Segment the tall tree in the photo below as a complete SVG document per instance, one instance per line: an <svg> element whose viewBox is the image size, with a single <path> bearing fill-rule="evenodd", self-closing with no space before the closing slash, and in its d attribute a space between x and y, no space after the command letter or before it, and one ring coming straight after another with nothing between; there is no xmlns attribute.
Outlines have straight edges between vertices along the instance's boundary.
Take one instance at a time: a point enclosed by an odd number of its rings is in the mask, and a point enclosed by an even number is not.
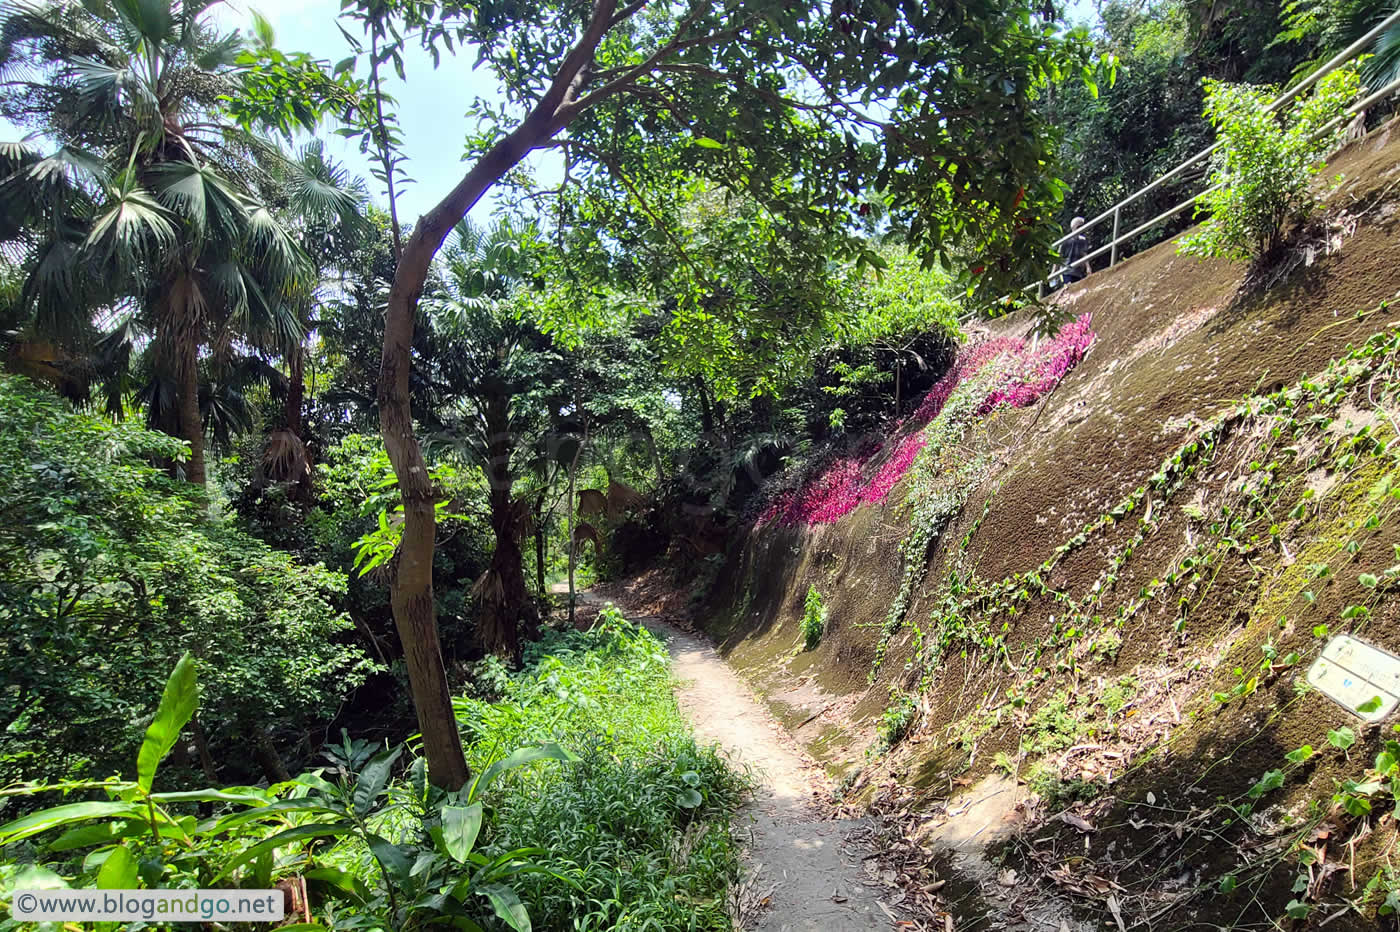
<svg viewBox="0 0 1400 932"><path fill-rule="evenodd" d="M446 250L442 293L425 303L434 326L451 345L441 368L450 371L451 386L444 386L454 412L447 413L445 435L481 469L487 482L490 521L496 543L489 568L475 587L481 610L479 631L485 649L519 660L521 630L539 623L525 580L522 547L530 503L515 496L516 480L535 445L532 441L549 427L546 395L552 394L563 373L562 362L550 339L534 326L517 299L528 271L528 257L520 245L532 235L501 222L486 230L464 221L458 225L456 241Z"/></svg>
<svg viewBox="0 0 1400 932"><path fill-rule="evenodd" d="M859 191L879 188L925 255L945 251L956 242L972 241L981 257L972 281L992 296L1028 270L1048 265L1050 232L1025 227L1025 217L1048 214L1059 196L1048 129L1031 105L1039 86L1065 68L1086 66L1079 37L1068 37L1033 4L1022 0L984 0L972 5L925 4L745 2L620 3L610 0L458 6L407 0L359 0L354 8L395 23L388 36L419 36L427 46L468 44L501 84L507 105L479 107L485 127L465 176L415 226L404 246L389 297L379 393L381 429L405 499L405 529L391 601L405 651L432 781L458 787L468 778L438 648L432 591L435 497L415 432L410 404L410 365L416 309L434 257L461 218L530 152L591 134L693 139L688 155L696 172L744 191L779 218L840 228L854 219ZM579 171L598 166L586 148L570 156ZM852 256L864 250L853 237L844 246ZM394 58L393 42L378 54Z"/></svg>

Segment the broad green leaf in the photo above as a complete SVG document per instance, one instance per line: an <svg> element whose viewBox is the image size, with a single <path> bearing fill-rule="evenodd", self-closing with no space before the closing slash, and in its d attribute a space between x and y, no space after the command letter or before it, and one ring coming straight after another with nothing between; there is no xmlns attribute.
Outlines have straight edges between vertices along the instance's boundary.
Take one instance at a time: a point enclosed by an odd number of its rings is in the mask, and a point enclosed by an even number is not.
<svg viewBox="0 0 1400 932"><path fill-rule="evenodd" d="M694 138L695 144L701 148L714 149L721 149L725 148L724 143L708 137L698 136Z"/></svg>
<svg viewBox="0 0 1400 932"><path fill-rule="evenodd" d="M515 892L509 887L499 884L489 884L480 888L477 892L487 897L497 915L517 932L532 932L532 925L528 912Z"/></svg>
<svg viewBox="0 0 1400 932"><path fill-rule="evenodd" d="M1334 730L1329 730L1327 737L1330 744L1337 748L1345 751L1354 744L1356 737L1354 732L1349 726L1343 726Z"/></svg>
<svg viewBox="0 0 1400 932"><path fill-rule="evenodd" d="M96 878L96 889L136 889L138 864L137 859L125 845L121 844L114 847L104 862Z"/></svg>
<svg viewBox="0 0 1400 932"><path fill-rule="evenodd" d="M116 842L123 838L150 833L146 823L133 820L113 820L75 827L65 832L44 848L50 852L61 852Z"/></svg>
<svg viewBox="0 0 1400 932"><path fill-rule="evenodd" d="M401 746L378 753L366 763L359 774L353 790L353 805L357 815L364 816L372 810L376 801L387 785L394 765L403 750Z"/></svg>
<svg viewBox="0 0 1400 932"><path fill-rule="evenodd" d="M1236 878L1232 875L1227 875L1221 878L1218 887L1218 891L1223 894L1227 894L1231 892L1236 888L1237 884Z"/></svg>
<svg viewBox="0 0 1400 932"><path fill-rule="evenodd" d="M578 761L577 755L552 742L535 746L520 748L490 766L474 782L468 795L469 800L474 801L487 791L499 776L510 770L523 765L542 760L554 760L564 762Z"/></svg>
<svg viewBox="0 0 1400 932"><path fill-rule="evenodd" d="M1257 799L1272 790L1282 787L1284 783L1284 776L1281 770L1269 770L1260 779L1247 793L1250 798Z"/></svg>
<svg viewBox="0 0 1400 932"><path fill-rule="evenodd" d="M1301 763L1309 759L1313 754L1313 748L1309 745L1304 745L1284 755L1288 761L1295 763Z"/></svg>
<svg viewBox="0 0 1400 932"><path fill-rule="evenodd" d="M264 852L298 842L320 838L333 838L342 836L354 830L354 824L346 820L332 823L314 823L295 827L274 835L247 849L227 863L214 879L216 882L229 875L236 869L260 856Z"/></svg>
<svg viewBox="0 0 1400 932"><path fill-rule="evenodd" d="M57 827L93 819L123 816L143 817L143 811L141 807L122 801L93 801L68 804L35 812L15 820L0 827L0 845L5 845Z"/></svg>
<svg viewBox="0 0 1400 932"><path fill-rule="evenodd" d="M369 834L366 839L368 846L395 885L402 885L407 881L411 873L413 864L405 850L377 834Z"/></svg>
<svg viewBox="0 0 1400 932"><path fill-rule="evenodd" d="M701 794L696 789L688 789L677 795L677 805L686 809L693 809L699 807L703 801Z"/></svg>
<svg viewBox="0 0 1400 932"><path fill-rule="evenodd" d="M210 789L156 793L151 794L151 798L158 803L195 802L230 802L261 806L271 801L269 795L258 788L248 787L244 788L230 788L226 790Z"/></svg>
<svg viewBox="0 0 1400 932"><path fill-rule="evenodd" d="M483 818L483 809L481 803L474 803L466 807L444 807L441 811L444 844L449 855L460 863L465 863L473 848L481 827Z"/></svg>
<svg viewBox="0 0 1400 932"><path fill-rule="evenodd" d="M1371 810L1371 805L1369 801L1363 797L1358 795L1348 793L1343 795L1342 801L1345 810L1351 815L1355 817L1360 817L1368 814Z"/></svg>
<svg viewBox="0 0 1400 932"><path fill-rule="evenodd" d="M47 890L71 888L68 881L58 874L44 867L33 864L20 866L16 872L7 879L4 886L11 890L24 889Z"/></svg>
<svg viewBox="0 0 1400 932"><path fill-rule="evenodd" d="M137 758L137 783L145 793L151 790L157 766L175 744L182 729L194 713L198 700L195 664L192 654L186 653L179 661L167 682L154 718L147 730Z"/></svg>
<svg viewBox="0 0 1400 932"><path fill-rule="evenodd" d="M329 887L346 895L357 902L364 903L369 899L369 892L364 882L357 876L351 872L331 867L319 867L304 872L303 876L310 880L326 883Z"/></svg>
<svg viewBox="0 0 1400 932"><path fill-rule="evenodd" d="M217 832L223 832L247 823L274 816L295 813L312 813L319 817L343 818L345 813L336 808L325 805L323 800L317 797L295 797L288 799L280 800L255 808L235 812L218 819L212 829Z"/></svg>
<svg viewBox="0 0 1400 932"><path fill-rule="evenodd" d="M1357 711L1361 713L1366 714L1377 711L1382 705L1382 699L1378 694L1357 707Z"/></svg>

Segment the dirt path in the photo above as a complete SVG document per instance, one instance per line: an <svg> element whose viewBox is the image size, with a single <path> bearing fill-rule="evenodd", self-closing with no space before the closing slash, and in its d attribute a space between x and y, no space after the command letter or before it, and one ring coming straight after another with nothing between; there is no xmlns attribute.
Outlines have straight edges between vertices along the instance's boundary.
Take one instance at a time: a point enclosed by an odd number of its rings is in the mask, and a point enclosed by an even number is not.
<svg viewBox="0 0 1400 932"><path fill-rule="evenodd" d="M665 640L673 661L678 703L702 741L718 743L737 766L749 768L759 785L739 824L751 834L741 911L745 927L768 932L859 932L891 930L893 923L866 882L861 851L845 851L850 833L864 824L858 821L830 821L812 803L829 786L825 772L811 760L708 643L663 621L630 613L628 617L647 626ZM601 605L602 598L581 592L582 600Z"/></svg>

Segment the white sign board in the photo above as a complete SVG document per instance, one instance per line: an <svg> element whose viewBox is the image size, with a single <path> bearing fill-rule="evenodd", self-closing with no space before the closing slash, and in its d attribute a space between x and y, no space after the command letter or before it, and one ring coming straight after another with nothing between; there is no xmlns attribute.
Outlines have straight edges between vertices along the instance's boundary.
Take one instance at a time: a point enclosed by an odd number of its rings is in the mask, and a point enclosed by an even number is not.
<svg viewBox="0 0 1400 932"><path fill-rule="evenodd" d="M1347 635L1341 635L1331 639L1307 672L1307 682L1352 713L1369 722L1379 721L1389 715L1400 703L1400 657Z"/></svg>

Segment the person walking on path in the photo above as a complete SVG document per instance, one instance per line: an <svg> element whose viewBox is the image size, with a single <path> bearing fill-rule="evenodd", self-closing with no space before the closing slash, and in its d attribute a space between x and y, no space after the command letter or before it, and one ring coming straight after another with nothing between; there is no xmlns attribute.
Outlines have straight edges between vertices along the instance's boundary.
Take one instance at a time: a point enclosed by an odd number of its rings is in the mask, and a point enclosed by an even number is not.
<svg viewBox="0 0 1400 932"><path fill-rule="evenodd" d="M1085 224L1085 218L1078 216L1071 221L1071 236L1062 246L1062 257L1065 261L1066 265L1060 277L1060 287L1080 281L1093 271L1089 262L1085 257L1090 251L1090 245L1086 235L1078 232Z"/></svg>

